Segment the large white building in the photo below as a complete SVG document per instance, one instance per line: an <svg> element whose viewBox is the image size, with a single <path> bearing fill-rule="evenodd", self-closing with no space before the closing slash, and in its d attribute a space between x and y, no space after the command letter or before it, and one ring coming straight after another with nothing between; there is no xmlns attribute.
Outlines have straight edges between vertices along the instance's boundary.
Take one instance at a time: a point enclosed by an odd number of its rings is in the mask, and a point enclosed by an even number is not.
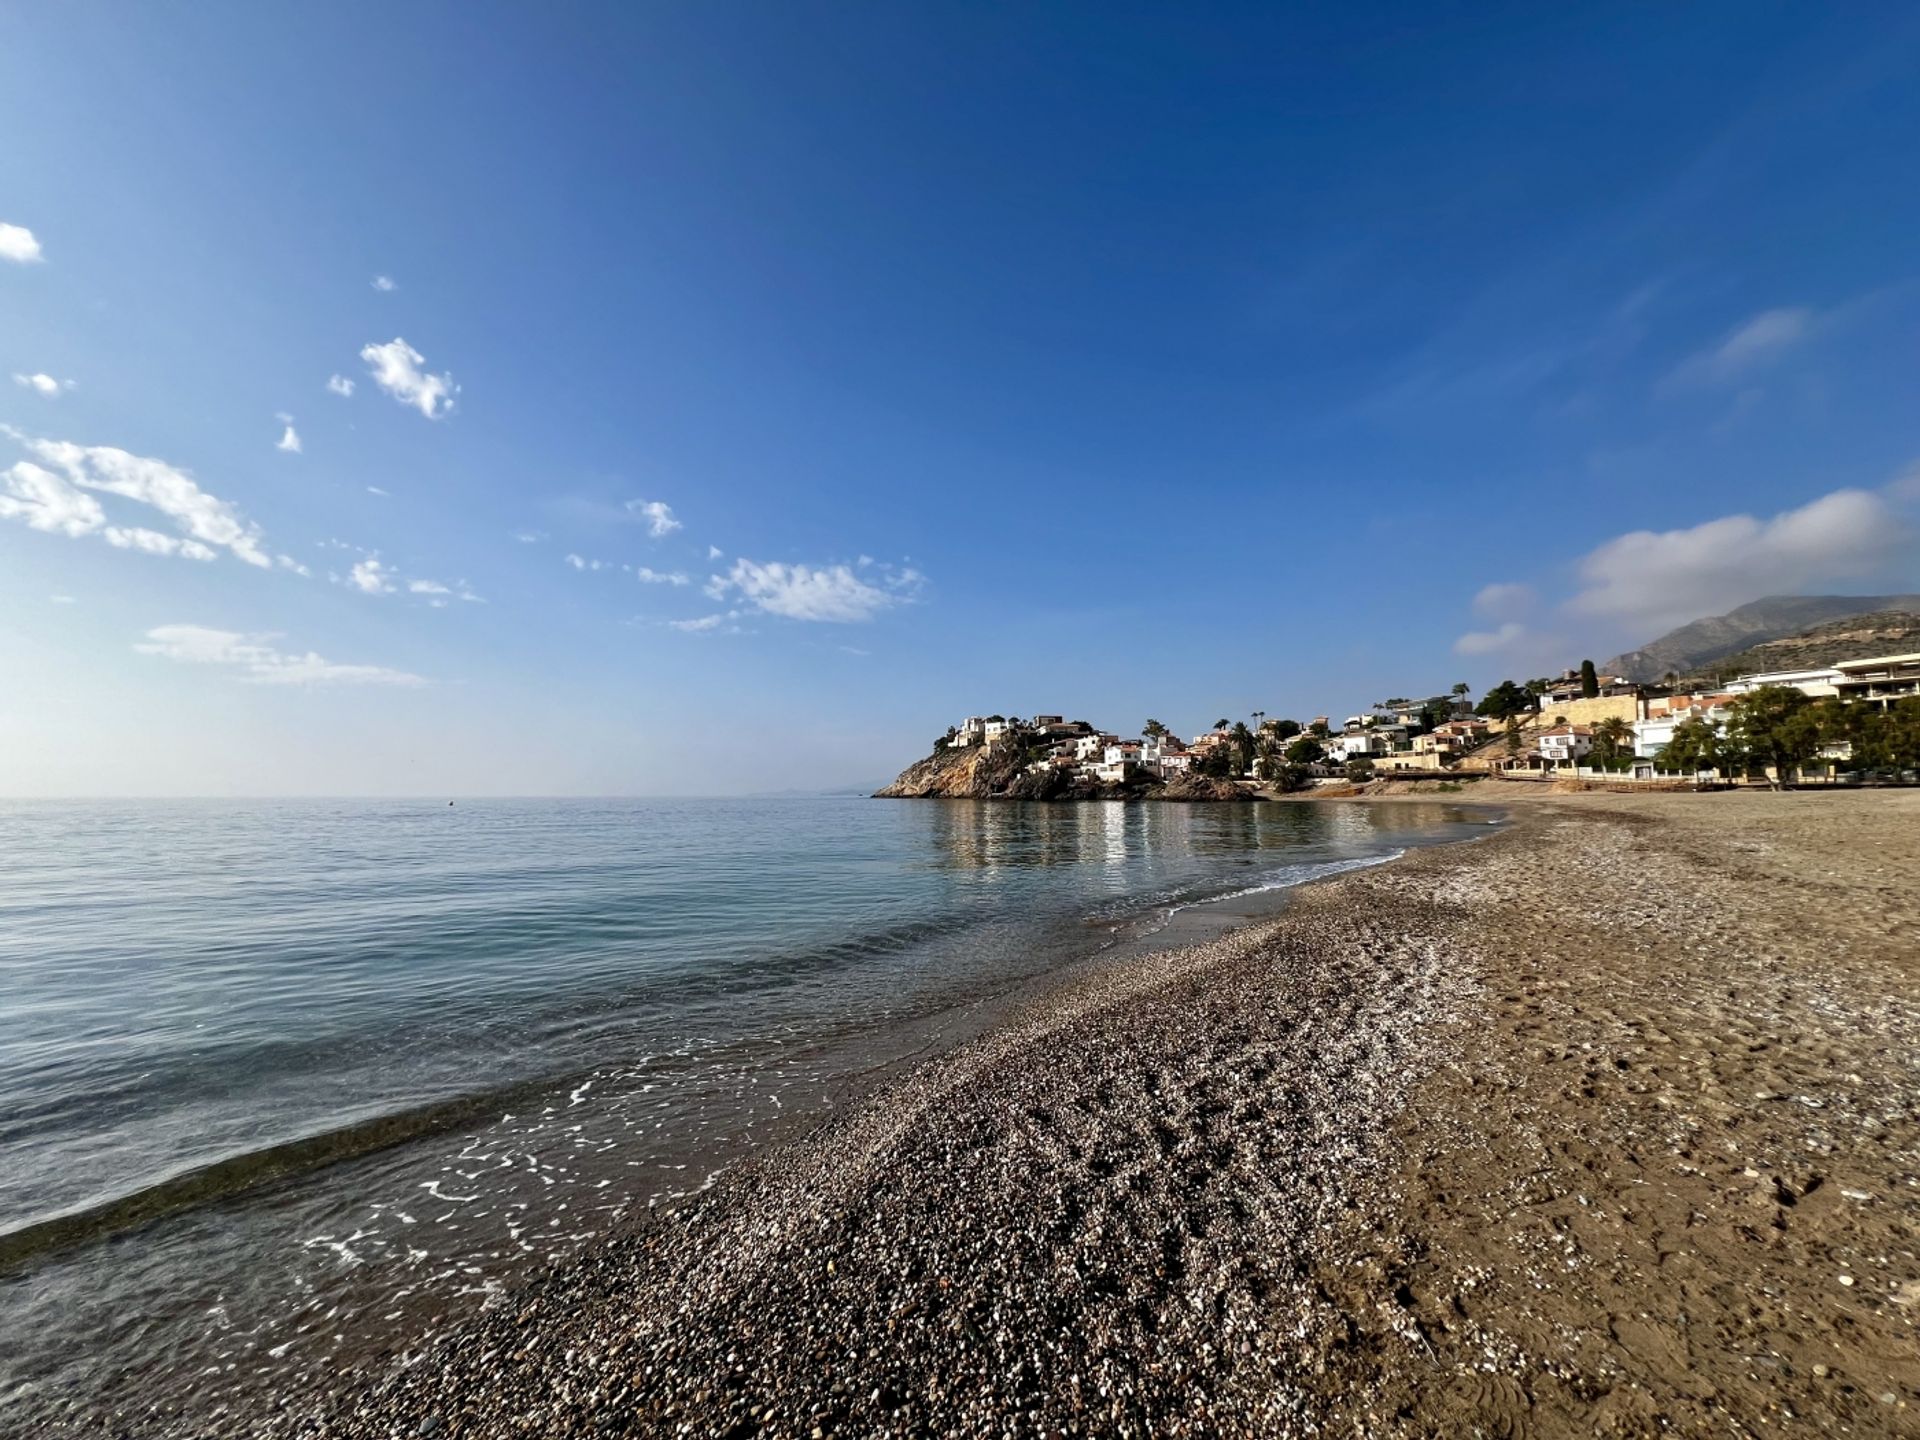
<svg viewBox="0 0 1920 1440"><path fill-rule="evenodd" d="M1867 703L1883 709L1900 700L1920 696L1920 653L1839 662L1833 668L1837 673L1835 689L1840 698L1851 703Z"/></svg>
<svg viewBox="0 0 1920 1440"><path fill-rule="evenodd" d="M1838 668L1828 668L1806 670L1759 673L1741 676L1725 683L1725 694L1743 694L1767 686L1779 686L1797 689L1814 698L1831 697L1837 693L1836 684L1843 674Z"/></svg>

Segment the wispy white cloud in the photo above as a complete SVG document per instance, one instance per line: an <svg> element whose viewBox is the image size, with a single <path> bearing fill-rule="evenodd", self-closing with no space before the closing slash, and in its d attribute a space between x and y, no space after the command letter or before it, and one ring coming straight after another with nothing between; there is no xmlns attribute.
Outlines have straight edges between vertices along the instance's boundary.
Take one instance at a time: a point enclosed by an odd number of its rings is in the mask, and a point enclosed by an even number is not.
<svg viewBox="0 0 1920 1440"><path fill-rule="evenodd" d="M48 597L50 602L59 605L71 605L76 603L75 597L65 594L53 594Z"/></svg>
<svg viewBox="0 0 1920 1440"><path fill-rule="evenodd" d="M116 547L207 561L221 548L248 564L271 569L259 528L241 517L232 505L201 489L188 472L165 462L106 446L89 446L31 437L9 427L0 427L0 433L17 442L46 466L22 460L0 474L0 518L18 519L33 529L75 537L97 534ZM111 525L103 508L90 492L114 495L160 511L183 534L178 538L143 528Z"/></svg>
<svg viewBox="0 0 1920 1440"><path fill-rule="evenodd" d="M41 245L29 228L0 221L0 259L22 264L38 262L44 258Z"/></svg>
<svg viewBox="0 0 1920 1440"><path fill-rule="evenodd" d="M675 518L670 505L656 500L631 500L626 503L626 509L645 524L651 537L661 538L682 528L682 522Z"/></svg>
<svg viewBox="0 0 1920 1440"><path fill-rule="evenodd" d="M754 609L796 620L835 623L864 623L885 610L908 601L925 583L918 570L887 567L879 585L867 583L847 564L816 566L778 562L760 563L740 557L726 574L711 577L703 591L716 600L734 593Z"/></svg>
<svg viewBox="0 0 1920 1440"><path fill-rule="evenodd" d="M550 537L544 532L536 531L522 531L514 533L512 537L516 542L524 544L535 544L543 542Z"/></svg>
<svg viewBox="0 0 1920 1440"><path fill-rule="evenodd" d="M395 589L393 571L376 556L370 554L355 564L349 572L346 583L365 594L374 595L392 593Z"/></svg>
<svg viewBox="0 0 1920 1440"><path fill-rule="evenodd" d="M393 341L382 344L367 344L360 353L377 385L398 401L418 410L429 419L443 418L453 409L458 389L450 374L433 374L424 370L425 357L402 338L396 337Z"/></svg>
<svg viewBox="0 0 1920 1440"><path fill-rule="evenodd" d="M398 288L397 283L390 277L384 274L375 275L370 285L377 291L385 293L392 292Z"/></svg>
<svg viewBox="0 0 1920 1440"><path fill-rule="evenodd" d="M1531 586L1515 582L1503 582L1485 585L1474 597L1473 606L1476 613L1491 619L1515 618L1523 617L1532 611L1537 604L1537 595Z"/></svg>
<svg viewBox="0 0 1920 1440"><path fill-rule="evenodd" d="M279 451L298 454L302 451L302 442L290 419L283 416L284 432L275 447Z"/></svg>
<svg viewBox="0 0 1920 1440"><path fill-rule="evenodd" d="M469 587L465 581L460 581L451 586L429 579L416 579L408 582L407 589L409 593L426 598L429 604L437 608L443 608L453 599L469 603L485 603L482 598Z"/></svg>
<svg viewBox="0 0 1920 1440"><path fill-rule="evenodd" d="M1475 656L1500 652L1511 648L1527 636L1527 629L1517 622L1505 622L1492 631L1470 632L1458 636L1453 645L1454 653L1465 656Z"/></svg>
<svg viewBox="0 0 1920 1440"><path fill-rule="evenodd" d="M1686 359L1667 377L1667 388L1681 388L1728 383L1745 376L1807 339L1816 323L1815 311L1805 307L1784 307L1762 311L1740 324L1714 345Z"/></svg>
<svg viewBox="0 0 1920 1440"><path fill-rule="evenodd" d="M672 620L665 622L666 626L684 633L711 633L725 629L732 630L739 615L738 611L722 612L692 619Z"/></svg>
<svg viewBox="0 0 1920 1440"><path fill-rule="evenodd" d="M1721 612L1766 593L1789 593L1812 585L1863 578L1900 555L1913 542L1911 529L1878 492L1844 488L1764 520L1746 514L1727 516L1684 529L1631 532L1600 545L1578 563L1583 587L1569 604L1576 613L1633 621L1648 626L1677 623Z"/></svg>
<svg viewBox="0 0 1920 1440"><path fill-rule="evenodd" d="M55 398L74 387L75 383L72 379L59 379L45 373L26 373L14 372L12 378L15 383L48 398Z"/></svg>
<svg viewBox="0 0 1920 1440"><path fill-rule="evenodd" d="M218 666L235 670L251 683L282 685L381 685L411 687L427 683L418 675L381 666L334 663L312 652L300 653L282 652L271 643L279 637L271 634L246 634L193 625L167 625L150 629L135 650L178 663Z"/></svg>
<svg viewBox="0 0 1920 1440"><path fill-rule="evenodd" d="M390 498L390 492L380 487L372 485L366 485L366 492L380 498Z"/></svg>
<svg viewBox="0 0 1920 1440"><path fill-rule="evenodd" d="M690 577L683 572L658 572L642 565L634 570L635 577L643 584L662 584L678 587L684 587L690 583Z"/></svg>
<svg viewBox="0 0 1920 1440"><path fill-rule="evenodd" d="M1530 634L1522 619L1532 613L1537 605L1537 596L1531 587L1517 582L1500 582L1484 586L1473 598L1473 610L1484 619L1501 622L1493 629L1464 633L1455 640L1453 647L1455 654L1474 656L1511 650Z"/></svg>
<svg viewBox="0 0 1920 1440"><path fill-rule="evenodd" d="M333 394L343 397L351 397L356 387L354 380L336 373L331 376L326 383L326 389Z"/></svg>
<svg viewBox="0 0 1920 1440"><path fill-rule="evenodd" d="M597 559L589 559L576 553L568 553L564 558L564 564L579 571L597 571L611 567L609 562Z"/></svg>
<svg viewBox="0 0 1920 1440"><path fill-rule="evenodd" d="M714 561L723 558L724 553L719 546L709 544L707 555L708 561Z"/></svg>

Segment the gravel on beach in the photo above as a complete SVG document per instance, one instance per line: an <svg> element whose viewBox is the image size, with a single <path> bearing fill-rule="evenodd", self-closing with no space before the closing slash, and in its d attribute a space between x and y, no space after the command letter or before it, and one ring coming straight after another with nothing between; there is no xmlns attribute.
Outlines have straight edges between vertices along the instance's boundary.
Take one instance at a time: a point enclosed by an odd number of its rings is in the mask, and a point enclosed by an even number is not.
<svg viewBox="0 0 1920 1440"><path fill-rule="evenodd" d="M991 1034L908 1074L840 1120L729 1175L704 1197L553 1272L403 1356L340 1374L335 1390L236 1421L231 1434L314 1437L1077 1435L1920 1434L1920 1120L1920 794L1556 796L1481 843L1430 850L1303 889L1280 917L1189 949L1127 959L1076 977Z"/></svg>

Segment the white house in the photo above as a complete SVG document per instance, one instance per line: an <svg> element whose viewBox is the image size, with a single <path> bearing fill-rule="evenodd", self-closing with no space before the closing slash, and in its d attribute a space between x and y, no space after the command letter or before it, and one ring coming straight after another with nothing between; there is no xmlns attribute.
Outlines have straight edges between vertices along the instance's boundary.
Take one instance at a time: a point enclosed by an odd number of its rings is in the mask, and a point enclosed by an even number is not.
<svg viewBox="0 0 1920 1440"><path fill-rule="evenodd" d="M982 722L985 741L990 744L1010 731L1012 727L1008 721L1003 718L993 717Z"/></svg>
<svg viewBox="0 0 1920 1440"><path fill-rule="evenodd" d="M1370 731L1361 730L1331 737L1325 743L1327 758L1332 761L1341 762L1364 756L1369 757L1388 753L1392 747L1386 736Z"/></svg>
<svg viewBox="0 0 1920 1440"><path fill-rule="evenodd" d="M1636 758L1654 758L1671 739L1679 725L1692 718L1705 718L1718 727L1724 727L1732 694L1723 692L1709 695L1679 695L1656 698L1647 702L1643 718L1632 722L1634 737L1634 754Z"/></svg>
<svg viewBox="0 0 1920 1440"><path fill-rule="evenodd" d="M1551 727L1539 733L1537 740L1537 750L1542 759L1555 765L1576 762L1589 754L1593 747L1591 727L1566 724Z"/></svg>
<svg viewBox="0 0 1920 1440"><path fill-rule="evenodd" d="M1115 742L1116 737L1096 732L1076 737L1073 742L1075 759L1082 762L1094 762L1100 759L1108 745Z"/></svg>
<svg viewBox="0 0 1920 1440"><path fill-rule="evenodd" d="M986 723L983 717L969 717L955 727L955 733L947 742L951 748L961 748L984 740Z"/></svg>
<svg viewBox="0 0 1920 1440"><path fill-rule="evenodd" d="M1178 737L1171 734L1163 734L1158 736L1146 736L1141 743L1141 762L1148 764L1159 764L1166 756L1187 753L1187 747Z"/></svg>

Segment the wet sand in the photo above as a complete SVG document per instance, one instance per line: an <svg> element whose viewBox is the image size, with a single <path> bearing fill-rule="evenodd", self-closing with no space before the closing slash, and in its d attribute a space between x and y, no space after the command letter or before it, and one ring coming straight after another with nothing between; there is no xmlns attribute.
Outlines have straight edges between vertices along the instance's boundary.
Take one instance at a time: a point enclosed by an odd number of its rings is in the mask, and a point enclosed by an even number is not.
<svg viewBox="0 0 1920 1440"><path fill-rule="evenodd" d="M913 1071L839 1121L766 1155L650 1229L603 1246L438 1338L419 1356L342 1373L332 1397L235 1423L232 1433L315 1436L832 1435L1723 1435L1920 1433L1920 1246L1920 792L1843 794L1514 797L1517 822L1478 844L1429 850L1302 889L1282 914L1178 950L1119 957L1028 1006L1003 1027Z"/></svg>

